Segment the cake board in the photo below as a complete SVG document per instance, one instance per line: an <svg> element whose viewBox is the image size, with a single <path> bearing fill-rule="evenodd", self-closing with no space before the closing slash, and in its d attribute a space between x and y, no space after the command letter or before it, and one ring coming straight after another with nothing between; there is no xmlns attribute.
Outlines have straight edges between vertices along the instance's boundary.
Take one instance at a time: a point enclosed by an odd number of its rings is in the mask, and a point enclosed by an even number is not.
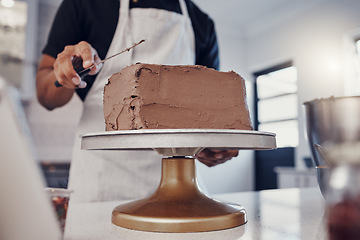
<svg viewBox="0 0 360 240"><path fill-rule="evenodd" d="M220 202L211 198L202 192L198 185L195 172L195 160L194 156L205 148L222 149L266 150L276 148L275 134L266 132L239 130L211 129L148 129L144 130L135 130L113 131L86 134L82 136L82 149L93 150L154 150L163 156L162 163L162 174L159 187L151 196L115 207L112 213L112 223L117 226L136 230L156 232L199 232L221 230L236 227L246 223L246 211L242 206Z"/></svg>

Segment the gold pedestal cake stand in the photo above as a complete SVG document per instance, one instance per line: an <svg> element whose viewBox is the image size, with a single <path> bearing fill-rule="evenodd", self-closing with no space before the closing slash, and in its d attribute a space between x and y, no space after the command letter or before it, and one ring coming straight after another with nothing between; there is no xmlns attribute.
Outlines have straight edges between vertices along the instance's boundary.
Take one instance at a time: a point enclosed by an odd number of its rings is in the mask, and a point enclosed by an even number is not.
<svg viewBox="0 0 360 240"><path fill-rule="evenodd" d="M118 226L130 229L155 232L200 232L226 229L239 226L247 222L246 211L242 206L220 202L209 197L199 189L195 173L195 160L193 156L205 148L261 150L272 149L276 148L275 134L264 132L237 130L195 129L160 129L152 130L141 130L112 131L82 135L82 149L95 150L154 150L165 157L162 160L162 173L160 185L156 191L149 197L117 206L112 212L112 223Z"/></svg>

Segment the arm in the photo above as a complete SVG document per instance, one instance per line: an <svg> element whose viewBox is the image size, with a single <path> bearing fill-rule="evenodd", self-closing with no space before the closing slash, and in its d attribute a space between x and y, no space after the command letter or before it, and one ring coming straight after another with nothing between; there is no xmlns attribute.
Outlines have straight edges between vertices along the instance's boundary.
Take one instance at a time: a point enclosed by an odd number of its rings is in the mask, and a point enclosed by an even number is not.
<svg viewBox="0 0 360 240"><path fill-rule="evenodd" d="M78 44L65 47L64 51L59 54L56 59L46 54L42 56L37 73L36 85L37 91L37 98L41 105L50 110L64 105L70 101L77 87L82 88L86 87L86 82L83 82L73 68L72 63L72 59L76 56L83 58L83 67L85 68L89 67L95 63L101 61L95 49L94 50L88 42L81 42ZM100 70L101 66L96 66L91 70L90 74L95 74ZM57 88L54 83L57 79L62 86L62 87Z"/></svg>
<svg viewBox="0 0 360 240"><path fill-rule="evenodd" d="M70 101L75 91L75 84L68 85L62 81L65 84L64 87L56 88L55 83L56 79L60 82L55 73L55 67L58 67L57 61L59 60L58 56L64 51L65 46L70 45L75 45L83 39L80 23L81 21L78 3L80 1L64 0L61 4L54 19L50 32L47 43L44 48L42 57L37 71L36 82L37 98L41 105L50 110L64 105ZM70 59L68 63L69 66Z"/></svg>
<svg viewBox="0 0 360 240"><path fill-rule="evenodd" d="M69 102L73 95L76 89L62 88L56 88L54 82L55 84L56 78L54 72L54 68L53 66L55 62L55 58L48 55L44 54L39 64L36 79L36 83L37 97L40 104L49 110L62 106Z"/></svg>

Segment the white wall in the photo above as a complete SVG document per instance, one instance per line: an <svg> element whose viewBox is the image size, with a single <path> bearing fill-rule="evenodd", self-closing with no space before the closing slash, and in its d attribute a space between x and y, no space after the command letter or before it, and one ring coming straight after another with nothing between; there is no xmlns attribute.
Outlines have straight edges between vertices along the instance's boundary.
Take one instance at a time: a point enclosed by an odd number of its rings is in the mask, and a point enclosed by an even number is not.
<svg viewBox="0 0 360 240"><path fill-rule="evenodd" d="M249 27L245 37L244 47L245 51L247 72L250 73L265 69L282 63L291 59L298 70L299 124L300 144L296 151L296 163L298 167L303 167L302 158L310 155L310 151L304 136L304 117L302 103L317 98L344 95L344 88L346 72L344 37L355 30L360 28L360 1L356 0L328 0L296 14L265 22L260 20Z"/></svg>

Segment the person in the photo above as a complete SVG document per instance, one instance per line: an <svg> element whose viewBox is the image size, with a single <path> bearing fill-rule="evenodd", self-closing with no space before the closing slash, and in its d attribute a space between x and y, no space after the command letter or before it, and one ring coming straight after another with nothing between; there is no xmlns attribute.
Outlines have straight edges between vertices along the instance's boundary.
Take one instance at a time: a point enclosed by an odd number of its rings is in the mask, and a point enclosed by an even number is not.
<svg viewBox="0 0 360 240"><path fill-rule="evenodd" d="M37 93L38 101L46 108L50 110L67 104L76 93L83 102L83 113L77 130L70 170L69 187L73 190L72 201L95 201L129 199L144 197L155 190L160 179L161 156L153 152L139 151L91 151L81 150L79 135L94 132L104 131L105 127L102 106L103 89L109 77L129 65L139 62L157 64L196 64L219 69L219 55L216 35L213 21L190 0L158 0L154 1L142 0L63 0L58 10L39 64L37 75ZM106 58L131 46L142 39L146 39L146 42L127 52L92 69L89 75L81 79L72 66L72 58L82 57L84 69ZM230 151L206 149L197 155L197 159L208 166L213 166L226 161L237 155L237 150ZM54 81L59 81L62 87L55 87Z"/></svg>

